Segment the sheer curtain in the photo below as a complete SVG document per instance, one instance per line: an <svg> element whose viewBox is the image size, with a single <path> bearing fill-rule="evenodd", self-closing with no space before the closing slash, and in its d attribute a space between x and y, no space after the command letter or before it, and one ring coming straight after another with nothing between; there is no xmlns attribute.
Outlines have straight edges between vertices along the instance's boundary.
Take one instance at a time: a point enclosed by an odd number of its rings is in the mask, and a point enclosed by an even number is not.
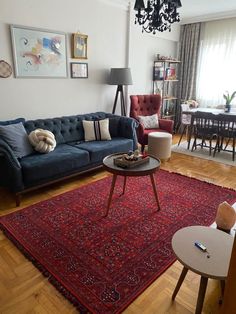
<svg viewBox="0 0 236 314"><path fill-rule="evenodd" d="M216 21L206 22L202 34L197 80L197 99L201 106L215 107L226 104L223 98L223 93L228 90L231 95L236 89L236 18L232 19L227 19ZM231 104L236 104L235 98Z"/></svg>

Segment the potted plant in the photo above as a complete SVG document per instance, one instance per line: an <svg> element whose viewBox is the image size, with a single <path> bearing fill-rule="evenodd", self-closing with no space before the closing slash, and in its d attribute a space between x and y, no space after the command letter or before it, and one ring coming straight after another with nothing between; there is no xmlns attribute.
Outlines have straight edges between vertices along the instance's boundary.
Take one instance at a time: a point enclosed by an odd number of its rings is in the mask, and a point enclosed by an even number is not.
<svg viewBox="0 0 236 314"><path fill-rule="evenodd" d="M230 112L231 107L231 103L234 98L236 95L236 91L235 91L230 95L228 91L227 90L225 94L223 94L223 96L226 101L225 108L225 112Z"/></svg>

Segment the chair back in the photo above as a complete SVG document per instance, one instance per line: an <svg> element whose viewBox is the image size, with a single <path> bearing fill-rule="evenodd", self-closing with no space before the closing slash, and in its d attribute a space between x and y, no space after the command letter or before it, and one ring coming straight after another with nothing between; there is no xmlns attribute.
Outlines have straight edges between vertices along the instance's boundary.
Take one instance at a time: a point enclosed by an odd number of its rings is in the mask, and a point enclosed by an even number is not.
<svg viewBox="0 0 236 314"><path fill-rule="evenodd" d="M189 110L190 108L189 104L181 104L181 124L186 125L190 125L191 123L191 116L193 115L186 113L184 113L184 112Z"/></svg>
<svg viewBox="0 0 236 314"><path fill-rule="evenodd" d="M224 114L219 114L219 130L220 134L224 136L229 138L234 136L235 138L236 134L236 115Z"/></svg>
<svg viewBox="0 0 236 314"><path fill-rule="evenodd" d="M134 118L138 121L138 116L149 116L157 113L159 117L160 116L161 102L161 96L158 94L154 94L150 95L131 95L130 98L131 102L130 107L130 117Z"/></svg>
<svg viewBox="0 0 236 314"><path fill-rule="evenodd" d="M218 134L219 126L219 115L216 115L212 113L206 112L197 111L192 115L192 119L191 123L194 127L195 133L197 133L197 135L208 134Z"/></svg>

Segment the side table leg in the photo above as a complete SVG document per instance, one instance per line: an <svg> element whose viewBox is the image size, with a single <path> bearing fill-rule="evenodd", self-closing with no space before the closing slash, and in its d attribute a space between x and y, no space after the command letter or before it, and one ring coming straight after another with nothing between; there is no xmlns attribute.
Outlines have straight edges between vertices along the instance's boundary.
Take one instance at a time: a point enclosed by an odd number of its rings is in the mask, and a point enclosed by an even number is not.
<svg viewBox="0 0 236 314"><path fill-rule="evenodd" d="M204 300L205 296L206 288L207 288L208 278L206 277L201 276L201 278L199 290L197 302L195 314L201 314Z"/></svg>
<svg viewBox="0 0 236 314"><path fill-rule="evenodd" d="M225 287L225 280L220 280L221 290L221 295L219 300L219 304L222 304L223 302L224 293Z"/></svg>
<svg viewBox="0 0 236 314"><path fill-rule="evenodd" d="M154 175L155 174L150 174L151 181L155 197L158 207L157 210L158 211L161 209L158 197L156 186Z"/></svg>
<svg viewBox="0 0 236 314"><path fill-rule="evenodd" d="M113 174L112 182L109 196L108 201L108 203L106 211L104 215L102 216L105 217L108 215L108 214L110 207L112 199L112 197L114 190L115 185L117 177L117 175L115 174Z"/></svg>
<svg viewBox="0 0 236 314"><path fill-rule="evenodd" d="M175 289L172 296L172 300L174 300L182 284L182 282L183 282L188 271L189 270L185 267L184 267L178 281Z"/></svg>

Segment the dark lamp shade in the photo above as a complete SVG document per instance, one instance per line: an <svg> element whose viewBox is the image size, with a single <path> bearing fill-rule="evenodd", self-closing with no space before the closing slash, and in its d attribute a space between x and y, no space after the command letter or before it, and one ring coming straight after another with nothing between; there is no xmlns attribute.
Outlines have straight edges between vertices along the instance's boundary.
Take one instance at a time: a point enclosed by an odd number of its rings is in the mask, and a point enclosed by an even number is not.
<svg viewBox="0 0 236 314"><path fill-rule="evenodd" d="M136 0L134 7L134 10L138 10L145 9L144 2L143 0Z"/></svg>
<svg viewBox="0 0 236 314"><path fill-rule="evenodd" d="M110 76L109 80L109 84L112 85L131 85L133 84L132 79L130 68L111 68Z"/></svg>

